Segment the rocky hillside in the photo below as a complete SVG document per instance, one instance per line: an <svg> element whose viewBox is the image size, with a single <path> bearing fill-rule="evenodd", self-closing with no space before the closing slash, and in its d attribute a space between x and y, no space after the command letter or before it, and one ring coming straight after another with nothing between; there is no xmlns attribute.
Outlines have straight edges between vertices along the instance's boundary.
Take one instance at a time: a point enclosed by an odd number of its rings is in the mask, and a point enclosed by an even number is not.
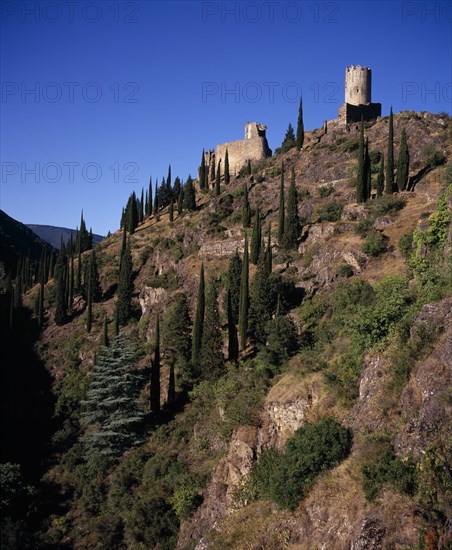
<svg viewBox="0 0 452 550"><path fill-rule="evenodd" d="M163 319L180 291L187 292L192 320L196 306L200 268L203 263L207 279L217 278L224 349L227 353L226 274L232 255L244 252L245 233L241 219L246 184L253 213L259 205L265 233L270 226L274 273L282 288L285 319L297 330L295 351L275 352L270 334L265 345L249 345L237 364L227 362L220 377L199 381L187 394L176 375L176 401L152 422L143 443L126 452L114 466L83 458L80 417L91 371L101 344L105 316L112 337L122 230L96 244L103 299L93 305L93 329L86 333L85 299L76 295L71 320L60 327L55 324L51 281L46 287L46 323L35 349L52 376L57 422L44 480L54 492L38 531L42 547L88 549L99 548L258 549L312 549L449 548L452 543L452 491L448 470L452 464L450 429L452 422L452 354L451 245L452 121L446 116L402 111L394 117L395 159L402 129L406 129L410 154L410 190L359 204L354 203L359 125L344 128L335 124L306 134L304 146L253 165L251 175L237 177L215 197L197 190L197 211L176 214L170 223L167 209L145 220L130 237L133 263L135 316L122 332L139 349L141 366L150 366L157 316ZM289 455L306 428L314 430L329 418L348 434L340 460L313 459L315 472L286 506L273 473L286 468L283 480L298 479ZM302 227L296 250L280 248L277 235L282 162L287 186L294 169ZM387 146L388 118L366 124L374 186L381 157ZM166 402L171 371L162 339L161 402ZM149 385L139 397L146 411ZM36 289L32 289L25 300L32 305ZM251 282L257 267L250 264Z"/></svg>

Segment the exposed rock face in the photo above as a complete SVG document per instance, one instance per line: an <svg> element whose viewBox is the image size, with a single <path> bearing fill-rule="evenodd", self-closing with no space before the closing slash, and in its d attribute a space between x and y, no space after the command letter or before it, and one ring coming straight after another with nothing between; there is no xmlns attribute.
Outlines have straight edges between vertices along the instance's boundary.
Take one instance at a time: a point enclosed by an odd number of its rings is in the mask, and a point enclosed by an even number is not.
<svg viewBox="0 0 452 550"><path fill-rule="evenodd" d="M401 397L401 405L402 411L409 419L403 430L396 439L395 445L397 452L406 455L413 455L417 458L434 439L442 428L452 425L452 407L446 397L446 393L452 386L452 296L438 303L426 304L418 315L413 326L412 333L419 327L423 325L428 331L433 331L435 326L444 331L431 353L423 360L412 374L411 378Z"/></svg>
<svg viewBox="0 0 452 550"><path fill-rule="evenodd" d="M384 538L386 531L385 527L382 525L376 519L365 518L361 523L358 536L356 542L352 542L349 550L377 550L381 548L381 544Z"/></svg>
<svg viewBox="0 0 452 550"><path fill-rule="evenodd" d="M203 259L207 259L219 257L223 258L233 256L236 250L242 254L244 249L244 239L229 240L213 242L207 242L202 244L200 249L198 253L199 258Z"/></svg>
<svg viewBox="0 0 452 550"><path fill-rule="evenodd" d="M142 312L142 315L149 315L164 302L167 296L167 291L163 288L155 288L146 286L142 288L140 293L139 300Z"/></svg>

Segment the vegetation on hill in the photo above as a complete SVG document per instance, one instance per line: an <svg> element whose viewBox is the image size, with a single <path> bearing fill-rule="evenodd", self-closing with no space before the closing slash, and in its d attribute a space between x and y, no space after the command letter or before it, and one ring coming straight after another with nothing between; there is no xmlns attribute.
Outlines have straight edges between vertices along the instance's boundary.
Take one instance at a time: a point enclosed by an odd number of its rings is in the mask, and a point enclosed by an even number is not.
<svg viewBox="0 0 452 550"><path fill-rule="evenodd" d="M208 166L203 151L198 180L173 178L170 167L159 185L130 196L121 216L121 229L91 249L90 235L82 225L76 241L62 248L54 265L44 253L27 286L19 285L20 273L12 272L12 282L1 295L2 329L26 366L25 371L5 370L6 418L1 432L9 450L2 457L2 548L188 548L202 536L216 548L253 546L277 548L300 542L297 525L309 524L313 542L327 536L306 511L314 502L320 512L336 500L323 497L343 483L344 505L336 504L328 518L353 507L348 494L360 503L365 517L382 523L386 544L391 545L390 507L394 499L401 503L414 528L405 543L419 549L444 536L452 490L446 473L452 464L452 450L447 438L448 409L438 415L433 433L420 431L421 453L409 452L400 444L407 422L415 421L417 411L407 405L413 373L433 353L440 353L448 319L439 317L428 329L419 320L427 306L443 303L451 294L450 232L452 175L446 122L440 116L403 113L345 130L304 132L301 101L296 134L290 124L278 156L248 165L235 179L225 167ZM260 515L246 533L240 521L259 506L272 512ZM350 544L360 527L349 521L350 532L330 545ZM288 395L275 405L268 397L282 385ZM242 430L260 434L256 443L237 439ZM441 388L432 393L437 409L448 397ZM225 485L218 482L226 471L233 472ZM237 513L224 519L221 514L234 507ZM31 454L25 436L37 449ZM284 431L285 440L271 439ZM265 429L266 413L273 423ZM30 429L31 417L39 430Z"/></svg>

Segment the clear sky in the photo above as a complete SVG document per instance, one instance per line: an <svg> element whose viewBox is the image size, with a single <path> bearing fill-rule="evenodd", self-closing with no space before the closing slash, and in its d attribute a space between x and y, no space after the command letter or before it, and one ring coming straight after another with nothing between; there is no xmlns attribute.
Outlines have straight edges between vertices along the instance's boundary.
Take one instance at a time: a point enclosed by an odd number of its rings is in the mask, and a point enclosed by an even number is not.
<svg viewBox="0 0 452 550"><path fill-rule="evenodd" d="M289 122L296 125L299 96L302 92L305 128L310 130L335 117L344 99L344 74L346 65L359 64L373 68L372 100L382 103L383 116L388 114L391 103L395 112L403 110L450 112L452 96L452 2L436 1L235 1L67 0L39 1L1 0L1 111L0 134L1 187L0 208L22 222L76 227L83 207L87 224L96 233L105 234L118 228L121 210L132 190L138 191L150 181L165 176L171 163L173 177L195 176L203 148L213 148L220 142L242 139L246 121L265 122L270 148L279 147Z"/></svg>

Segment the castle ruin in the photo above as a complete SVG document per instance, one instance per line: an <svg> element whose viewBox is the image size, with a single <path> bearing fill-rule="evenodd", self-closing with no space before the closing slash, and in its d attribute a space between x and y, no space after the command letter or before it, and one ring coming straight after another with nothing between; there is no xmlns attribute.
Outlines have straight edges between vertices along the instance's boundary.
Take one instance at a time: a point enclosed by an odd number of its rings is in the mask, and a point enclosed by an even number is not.
<svg viewBox="0 0 452 550"><path fill-rule="evenodd" d="M370 67L352 66L346 68L345 81L345 103L340 107L337 119L345 124L356 122L374 120L381 115L381 103L372 103L371 98L371 83L372 73Z"/></svg>
<svg viewBox="0 0 452 550"><path fill-rule="evenodd" d="M249 161L257 161L271 156L272 152L268 145L266 137L266 125L253 122L247 122L245 126L245 138L241 140L229 142L217 145L214 160L217 166L220 160L222 169L224 168L224 160L227 148L228 151L229 167L230 175L237 175L241 168ZM209 156L206 160L206 164L213 159L211 152Z"/></svg>

